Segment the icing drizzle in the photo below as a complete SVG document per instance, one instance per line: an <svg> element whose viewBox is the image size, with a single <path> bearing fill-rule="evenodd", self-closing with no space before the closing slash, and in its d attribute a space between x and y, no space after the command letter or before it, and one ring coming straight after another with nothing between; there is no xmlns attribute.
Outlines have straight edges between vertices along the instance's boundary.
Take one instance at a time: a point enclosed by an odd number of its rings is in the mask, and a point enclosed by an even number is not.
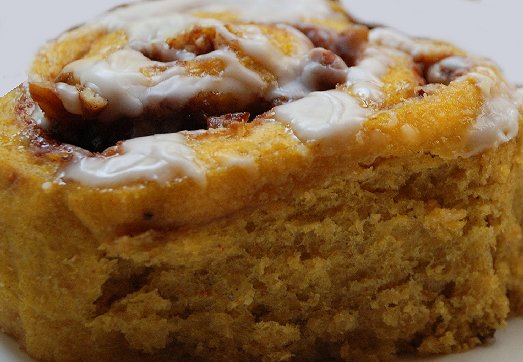
<svg viewBox="0 0 523 362"><path fill-rule="evenodd" d="M435 50L430 43L416 40L387 28L376 28L370 31L368 45L357 65L350 67L318 64L318 50L306 36L288 24L298 24L314 19L336 19L343 15L334 11L328 0L295 0L281 7L281 1L245 0L240 5L234 0L162 0L138 3L113 10L87 26L101 27L109 31L125 31L129 44L104 58L89 58L76 61L66 66L62 72L75 75L82 87L88 87L109 102L99 118L106 123L122 117L138 117L146 111L167 104L173 107L183 105L202 92L233 95L240 108L261 98L270 101L281 99L290 101L273 109L274 119L288 126L303 143L326 143L344 135L356 134L383 98L382 78L391 67L393 58L404 57L420 58ZM189 178L203 184L206 176L205 167L200 164L184 133L173 133L132 139L121 142L116 154L109 157L78 157L64 171L61 177L92 186L107 186L142 180L164 182ZM519 130L519 114L514 96L515 90L493 72L477 71L454 79L462 82L472 77L485 96L484 110L468 133L468 157L515 138ZM224 44L204 54L196 54L190 50L168 47L166 41L197 27L211 28ZM56 91L66 110L72 114L82 115L81 86L57 83ZM442 68L477 67L474 59L449 59L439 67L434 67L432 77L442 77ZM290 47L280 47L259 23L269 23L289 40ZM214 71L202 71L195 76L185 64L195 62L212 62L219 67ZM270 80L241 60L243 54L274 76ZM319 92L315 87L315 79L333 78L333 89ZM255 160L243 161L238 164L250 169ZM160 54L162 61L151 59L148 54ZM147 74L148 69L162 69L154 74ZM49 123L41 122L43 128Z"/></svg>
<svg viewBox="0 0 523 362"><path fill-rule="evenodd" d="M116 184L141 180L164 182L171 180L190 178L201 184L205 182L205 170L198 162L194 151L187 143L183 134L172 133L174 134L162 134L128 140L119 145L119 154L111 157L98 157L82 158L68 167L64 172L64 177L86 183L91 186L104 186L108 184Z"/></svg>

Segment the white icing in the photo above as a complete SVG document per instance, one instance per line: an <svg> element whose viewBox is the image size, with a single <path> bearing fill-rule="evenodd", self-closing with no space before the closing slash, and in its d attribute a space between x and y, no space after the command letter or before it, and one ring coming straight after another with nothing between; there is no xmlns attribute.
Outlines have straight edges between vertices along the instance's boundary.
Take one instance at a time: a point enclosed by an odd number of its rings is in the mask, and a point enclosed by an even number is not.
<svg viewBox="0 0 523 362"><path fill-rule="evenodd" d="M89 186L102 186L117 185L123 183L148 180L162 182L180 180L188 178L204 184L206 177L204 167L199 164L194 151L187 143L184 134L163 134L129 140L122 143L120 147L120 154L110 157L100 157L80 158L67 167L62 175L64 179L73 180Z"/></svg>
<svg viewBox="0 0 523 362"><path fill-rule="evenodd" d="M148 110L167 105L174 109L181 107L203 91L232 97L240 109L261 98L269 100L286 96L291 102L274 108L274 119L287 125L303 143L323 143L354 134L356 142L364 142L361 127L374 110L362 105L378 105L383 99L383 78L397 57L418 57L435 52L437 45L417 40L387 28L375 28L369 32L369 45L357 65L349 68L344 65L321 64L313 55L313 44L301 32L287 25L275 25L292 40L292 54L285 54L261 28L247 22L296 23L309 19L335 16L329 1L303 0L284 3L274 0L245 0L240 3L235 0L162 0L139 3L112 11L90 26L103 27L110 31L124 30L130 43L104 59L95 58L83 59L69 64L63 71L73 73L80 83L77 87L60 83L55 88L67 111L82 115L80 91L87 86L109 102L99 117L103 121L138 117ZM78 157L64 172L63 177L91 186L108 186L143 180L163 182L188 179L205 184L206 172L182 133L138 138L122 142L118 154L110 157ZM467 136L467 145L472 155L510 140L519 132L519 114L516 104L523 108L523 90L516 102L510 87L487 67L478 67L474 62L475 72L461 77L457 81L473 79L486 97L484 108ZM224 41L220 47L206 54L198 55L187 50L171 49L166 41L197 26L213 28ZM214 156L219 167L244 169L250 172L257 172L256 162L251 157L218 152ZM221 61L224 66L220 72L191 75L185 61L207 61L211 59ZM228 13L242 20L246 24L227 24L219 20L199 18L196 13ZM268 79L245 65L233 49L237 49L275 77ZM325 75L340 83L339 90L315 92L315 83ZM451 57L442 61L439 66L451 69L471 68L467 60ZM401 133L406 143L417 138L420 131L409 125L402 125ZM144 69L160 69L152 75L145 75ZM147 55L154 54L163 61L150 60Z"/></svg>
<svg viewBox="0 0 523 362"><path fill-rule="evenodd" d="M232 95L240 108L261 97L272 99L277 97L302 98L313 90L314 76L323 69L308 56L313 47L309 39L299 31L286 25L277 25L292 40L292 54L284 54L257 25L225 25L221 21L196 17L195 13L220 13L230 11L245 22L297 22L311 18L326 17L335 14L327 1L303 0L282 6L280 2L253 0L242 2L241 7L233 0L207 1L166 0L135 4L115 10L91 25L104 27L109 31L123 30L127 33L128 45L103 59L95 58L79 60L66 66L63 72L74 74L80 85L58 84L56 90L66 109L72 114L82 114L80 92L83 87L88 87L107 100L107 106L99 116L103 122L124 117L139 117L145 110L168 104L174 108L182 106L192 98L202 92ZM106 158L80 158L63 173L65 178L94 186L110 185L137 180L168 180L174 177L202 178L200 170L193 156L178 135L162 135L124 141L120 147L121 154ZM200 56L184 50L170 49L165 41L191 29L196 25L213 28L228 43L221 48ZM190 76L181 60L204 61L209 59L220 59L224 65L223 71L213 75ZM247 56L273 74L276 82L268 82L257 73L243 65L228 44L235 45ZM216 155L224 167L241 167L253 171L253 159ZM144 75L144 69L162 69L151 76ZM147 54L155 54L162 62L149 59ZM170 147L171 151L160 152L163 146Z"/></svg>
<svg viewBox="0 0 523 362"><path fill-rule="evenodd" d="M377 103L381 101L383 97L382 87L383 83L380 78L384 76L392 64L392 56L402 56L390 50L382 47L375 47L371 46L366 49L362 59L356 66L349 68L347 84L351 88L352 92L367 102L372 102Z"/></svg>
<svg viewBox="0 0 523 362"><path fill-rule="evenodd" d="M219 0L179 1L164 0L135 4L117 9L107 14L92 25L106 27L109 31L124 30L130 43L123 49L112 54L106 59L83 59L70 64L62 71L74 74L83 87L89 85L102 97L108 100L108 106L99 117L107 121L122 117L137 117L147 109L156 107L159 103L178 108L201 92L234 94L240 108L262 96L270 100L282 96L291 99L300 98L311 91L301 79L305 69L310 62L307 55L313 47L309 39L299 31L287 25L277 25L292 38L293 54L286 55L272 43L269 37L257 25L233 25L239 32L230 32L221 21L196 17L190 14L231 12L244 21L297 22L304 19L331 16L335 14L326 1L304 0L284 6L278 1L249 0L240 4L231 0ZM276 84L268 84L256 73L241 63L227 45L208 54L197 56L185 50L168 49L166 41L196 26L213 27L229 44L238 44L243 53L265 68L276 77ZM226 70L218 76L187 76L185 65L175 62L181 60L204 60L210 58L221 58L226 64ZM82 110L78 88L58 83L57 92L66 109L72 114L82 114ZM153 67L167 67L167 70L153 77L146 77L140 70ZM150 60L144 54L159 54L166 63Z"/></svg>
<svg viewBox="0 0 523 362"><path fill-rule="evenodd" d="M369 42L374 44L388 47L400 50L416 58L423 55L433 53L435 49L435 45L428 43L422 42L402 33L392 29L383 27L373 28L369 33Z"/></svg>
<svg viewBox="0 0 523 362"><path fill-rule="evenodd" d="M430 83L436 83L447 84L459 75L463 75L466 71L475 65L475 63L471 58L467 58L459 56L452 56L442 60L428 68L427 75L427 81Z"/></svg>
<svg viewBox="0 0 523 362"><path fill-rule="evenodd" d="M322 141L354 133L359 129L364 121L371 113L371 111L361 106L359 100L344 91L330 90L332 91L314 92L302 99L275 108L275 119L280 122L287 124L293 131L298 138L303 141Z"/></svg>
<svg viewBox="0 0 523 362"><path fill-rule="evenodd" d="M166 39L176 36L197 25L203 27L212 27L221 25L221 22L213 19L198 18L178 13L163 13L150 17L146 17L143 15L131 21L121 23L116 26L107 22L103 19L99 20L101 24L106 26L109 31L124 30L130 42L131 47L135 49L146 49L160 43L164 43Z"/></svg>
<svg viewBox="0 0 523 362"><path fill-rule="evenodd" d="M518 108L518 104L517 93L514 87L508 84L504 79L500 79L492 70L486 67L479 66L472 72L457 80L462 81L472 78L483 94L485 101L481 112L476 121L472 126L467 135L467 147L469 151L465 156L472 156L478 154L487 149L495 148L502 144L507 142L516 137L519 131L519 120L520 116Z"/></svg>
<svg viewBox="0 0 523 362"><path fill-rule="evenodd" d="M460 56L452 56L444 59L438 63L442 68L454 71L469 68L474 65L473 61L469 58L467 58Z"/></svg>
<svg viewBox="0 0 523 362"><path fill-rule="evenodd" d="M484 67L477 67L474 72L470 72L470 73L462 77L461 80L465 80L471 78L476 82L476 84L480 89L485 97L486 98L490 98L494 95L492 94L495 90L497 79L496 75L491 69Z"/></svg>
<svg viewBox="0 0 523 362"><path fill-rule="evenodd" d="M217 76L208 75L200 77L187 75L185 69L175 63L164 63L152 62L137 50L123 49L112 54L105 60L86 59L78 61L66 67L64 71L74 71L83 84L90 83L96 84L97 90L101 96L109 100L107 107L99 117L103 120L109 120L122 117L139 117L145 109L157 107L159 104L168 102L174 107L183 105L191 98L203 91L215 92L222 94L235 94L238 103L246 105L259 95L266 85L258 74L243 66L233 52L229 50L217 50L198 58L202 61L209 59L221 59L225 65L224 70ZM72 93L61 97L66 109L73 111L80 109L78 91L75 86L64 88ZM155 65L168 67L165 71L152 77L145 76L140 70Z"/></svg>
<svg viewBox="0 0 523 362"><path fill-rule="evenodd" d="M518 135L519 127L519 113L515 103L507 97L502 96L488 99L483 108L482 112L469 132L468 137L468 148L471 149L468 155L475 155L487 149L496 147L511 140Z"/></svg>
<svg viewBox="0 0 523 362"><path fill-rule="evenodd" d="M289 56L282 53L259 28L253 25L240 26L241 36L232 33L224 25L215 26L216 31L230 42L237 42L244 53L263 66L276 76L276 87L263 80L261 76L241 63L236 53L224 46L207 54L196 56L193 60L204 61L212 59L221 59L225 65L225 69L217 75L208 75L196 76L187 74L186 66L175 61L165 63L151 60L141 53L152 49L137 50L130 47L119 50L104 59L91 58L79 60L66 66L62 72L74 74L83 86L89 86L102 97L108 100L108 105L98 118L108 121L123 117L138 117L148 109L153 109L160 104L169 104L172 108L180 107L202 92L233 95L239 107L246 107L261 96L271 99L281 95L291 98L299 98L312 91L304 84L296 88L295 80L300 78L309 61L308 54L313 47L309 39L293 28L281 25L281 28L292 35L294 40L294 52ZM78 88L62 83L57 83L57 92L67 110L74 114L82 114L82 110ZM142 70L155 67L167 68L153 77L142 74ZM138 44L131 38L130 44L137 46L146 37L140 34ZM157 29L155 34L164 32Z"/></svg>
<svg viewBox="0 0 523 362"><path fill-rule="evenodd" d="M42 110L40 106L36 103L34 105L34 109L31 115L31 119L39 126L43 128L45 128L49 127L49 122Z"/></svg>
<svg viewBox="0 0 523 362"><path fill-rule="evenodd" d="M69 113L73 114L82 115L82 110L79 93L78 89L74 86L64 83L58 83L56 86L56 90L58 95L62 101L64 107Z"/></svg>
<svg viewBox="0 0 523 362"><path fill-rule="evenodd" d="M289 56L281 52L261 30L258 26L252 25L243 25L235 27L242 32L243 36L239 38L229 32L222 31L221 34L231 42L238 41L240 47L244 53L266 69L272 74L276 76L278 86L269 91L266 96L267 99L272 99L283 96L292 99L300 98L311 92L312 87L303 80L303 75L308 73L308 68L310 64L315 64L309 58L309 52L313 49L313 45L309 39L296 29L286 25L276 25L281 29L291 35L293 39L293 53Z"/></svg>

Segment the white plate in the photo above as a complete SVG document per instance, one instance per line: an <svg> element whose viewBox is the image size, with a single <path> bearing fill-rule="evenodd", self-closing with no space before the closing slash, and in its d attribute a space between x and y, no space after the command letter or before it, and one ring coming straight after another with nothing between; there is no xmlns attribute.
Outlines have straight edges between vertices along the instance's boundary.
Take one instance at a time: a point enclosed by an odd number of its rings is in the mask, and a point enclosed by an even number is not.
<svg viewBox="0 0 523 362"><path fill-rule="evenodd" d="M387 24L410 34L432 37L449 40L470 51L496 59L512 81L523 84L523 64L522 47L514 45L522 42L517 38L523 34L523 24L520 20L523 9L523 2L519 0L440 0L436 1L422 0L343 0L358 18L371 23ZM40 1L28 0L17 0L3 3L0 15L0 43L2 47L2 54L0 58L0 95L4 94L26 80L26 69L33 55L41 44L59 34L63 31L88 19L117 4L123 0L91 0L87 1L53 0ZM488 346L478 348L468 353L422 360L436 360L440 362L462 361L487 362L522 361L523 319L517 319L509 322L507 329L498 331L496 335L496 342ZM0 362L27 362L32 361L26 354L20 351L16 343L9 338L0 334Z"/></svg>

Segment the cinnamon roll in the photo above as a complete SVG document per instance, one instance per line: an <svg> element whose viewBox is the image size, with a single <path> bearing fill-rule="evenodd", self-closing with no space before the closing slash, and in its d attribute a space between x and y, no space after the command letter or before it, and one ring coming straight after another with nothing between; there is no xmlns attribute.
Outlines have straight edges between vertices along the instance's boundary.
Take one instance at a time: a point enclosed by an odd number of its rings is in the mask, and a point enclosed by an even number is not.
<svg viewBox="0 0 523 362"><path fill-rule="evenodd" d="M246 0L154 0L118 7L50 42L35 57L27 82L0 99L0 223L0 328L16 338L31 355L43 361L302 360L389 360L407 352L424 355L464 351L487 341L511 314L523 314L523 240L522 235L523 151L521 131L523 96L490 60L471 55L447 43L410 37L385 27L370 28L354 21L336 0L298 0L293 2Z"/></svg>

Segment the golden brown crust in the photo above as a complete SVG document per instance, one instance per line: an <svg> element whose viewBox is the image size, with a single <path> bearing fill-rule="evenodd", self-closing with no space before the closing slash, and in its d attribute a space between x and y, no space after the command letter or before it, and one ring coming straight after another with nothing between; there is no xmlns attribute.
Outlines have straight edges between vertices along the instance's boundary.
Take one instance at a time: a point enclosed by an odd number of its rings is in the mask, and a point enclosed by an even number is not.
<svg viewBox="0 0 523 362"><path fill-rule="evenodd" d="M196 109L215 104L241 113L202 118L210 130L183 134L207 174L204 183L184 177L165 182L136 181L99 188L59 178L75 156L106 158L123 152L121 142L99 154L57 141L52 129L44 132L32 118L36 100L50 118L63 118L66 133L87 119L70 117L48 85L57 80L81 87L72 74L59 74L65 65L84 56L107 56L129 41L122 32L109 33L89 27L76 29L47 47L37 58L32 69L43 81L20 87L0 100L0 204L10 206L0 208L0 328L17 338L30 354L41 361L306 360L393 360L401 353L427 355L465 351L490 339L496 329L504 326L510 313L523 313L523 204L523 135L471 157L457 157L468 151L464 136L484 109L486 96L474 79L426 88L426 69L445 57L462 53L446 43L430 43L436 50L409 57L395 50L389 69L382 77L384 98L364 105L375 112L356 133L327 144L302 141L263 104L255 113L235 108L235 99L218 94L201 94L193 100ZM347 39L357 45L344 55L348 62L362 60L368 31L341 15L330 22L312 21L303 30L318 38L315 26L323 26L331 38L315 40L334 50ZM195 52L207 52L221 40L207 28L197 28L169 41L174 48L188 47ZM88 90L84 95L83 112L94 119L106 103ZM187 65L195 77L223 70L218 60ZM276 46L292 54L287 35L276 27L265 26ZM273 74L235 49L243 63L271 83ZM327 49L316 53L320 65L334 67L337 60ZM141 70L152 77L166 71L161 66ZM211 16L235 21L233 14L222 13ZM148 114L135 123L147 129Z"/></svg>
<svg viewBox="0 0 523 362"><path fill-rule="evenodd" d="M521 137L495 150L472 158L449 160L424 154L384 159L365 165L337 159L319 159L309 166L293 164L303 156L269 165L281 182L253 189L244 171L214 179L207 194L194 194L190 184L133 186L104 191L71 185L42 190L42 185L53 180L58 165L18 149L29 144L20 134L13 108L21 90L1 100L0 198L12 207L1 210L3 228L0 277L4 284L18 287L0 292L1 303L11 307L0 314L3 329L18 337L32 355L43 360L75 360L81 355L84 360L171 360L191 357L241 359L336 358L354 360L371 358L388 359L398 352L443 353L466 350L488 339L496 327L502 326L509 311L508 293L517 312L523 290L519 266L521 243L521 215L512 211L515 189L520 190L520 175L511 171L515 154L521 154ZM240 124L218 131L238 147L277 135L278 123L248 125ZM211 133L196 137L209 152L219 138ZM213 210L213 220L203 224L205 210ZM33 222L20 224L20 215ZM229 199L218 199L225 189ZM272 175L268 167L262 175ZM275 154L273 145L266 152Z"/></svg>

